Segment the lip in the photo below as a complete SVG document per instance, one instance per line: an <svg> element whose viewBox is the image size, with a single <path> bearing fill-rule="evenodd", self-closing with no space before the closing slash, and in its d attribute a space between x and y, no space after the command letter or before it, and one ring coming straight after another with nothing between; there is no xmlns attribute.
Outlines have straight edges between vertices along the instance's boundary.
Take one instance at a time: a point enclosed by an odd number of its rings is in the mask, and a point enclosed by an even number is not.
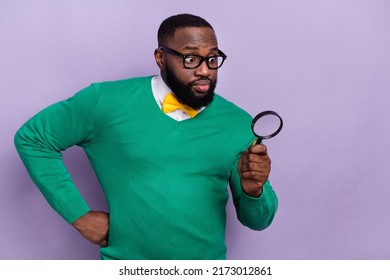
<svg viewBox="0 0 390 280"><path fill-rule="evenodd" d="M209 80L200 80L193 83L192 84L192 88L193 86L194 90L200 93L206 93L210 88L211 81Z"/></svg>

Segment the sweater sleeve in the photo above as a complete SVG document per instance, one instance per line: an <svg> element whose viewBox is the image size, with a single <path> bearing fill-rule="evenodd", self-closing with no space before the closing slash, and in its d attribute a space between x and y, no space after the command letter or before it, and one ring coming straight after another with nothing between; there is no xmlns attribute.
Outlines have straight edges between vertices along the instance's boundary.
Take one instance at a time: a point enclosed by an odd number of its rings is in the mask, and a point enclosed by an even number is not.
<svg viewBox="0 0 390 280"><path fill-rule="evenodd" d="M75 186L73 181L62 160L62 152L68 148L75 145L86 145L90 142L94 135L96 118L95 113L98 102L98 92L94 84L82 90L72 97L64 101L51 105L37 114L25 123L17 132L14 139L15 146L31 178L37 186L51 206L70 224L90 210L90 209Z"/></svg>
<svg viewBox="0 0 390 280"><path fill-rule="evenodd" d="M255 198L248 195L243 191L241 184L241 180L238 173L238 165L239 157L238 157L233 167L232 173L229 182L233 198L233 203L234 203L239 221L244 225L254 230L263 230L269 226L272 222L277 209L278 203L277 197L269 181L267 180L263 187L263 192L259 198Z"/></svg>

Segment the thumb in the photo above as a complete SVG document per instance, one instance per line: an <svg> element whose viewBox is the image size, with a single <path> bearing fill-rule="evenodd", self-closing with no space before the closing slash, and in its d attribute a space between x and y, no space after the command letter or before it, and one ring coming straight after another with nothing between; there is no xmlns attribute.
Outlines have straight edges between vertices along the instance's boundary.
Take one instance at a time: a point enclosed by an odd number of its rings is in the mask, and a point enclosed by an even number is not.
<svg viewBox="0 0 390 280"><path fill-rule="evenodd" d="M256 138L252 144L251 146L255 146L256 145L261 144L261 139L260 138Z"/></svg>

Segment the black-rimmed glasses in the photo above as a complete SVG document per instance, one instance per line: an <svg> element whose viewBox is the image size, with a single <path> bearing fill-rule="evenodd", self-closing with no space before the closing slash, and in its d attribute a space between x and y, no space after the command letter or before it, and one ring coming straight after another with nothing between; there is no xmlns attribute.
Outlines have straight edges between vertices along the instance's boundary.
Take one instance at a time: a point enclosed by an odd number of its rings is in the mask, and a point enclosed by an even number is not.
<svg viewBox="0 0 390 280"><path fill-rule="evenodd" d="M221 67L227 57L222 51L218 49L218 55L212 55L207 57L191 54L186 55L165 46L161 45L158 47L170 54L178 56L183 58L183 66L188 69L194 69L198 67L205 61L209 69L217 69Z"/></svg>

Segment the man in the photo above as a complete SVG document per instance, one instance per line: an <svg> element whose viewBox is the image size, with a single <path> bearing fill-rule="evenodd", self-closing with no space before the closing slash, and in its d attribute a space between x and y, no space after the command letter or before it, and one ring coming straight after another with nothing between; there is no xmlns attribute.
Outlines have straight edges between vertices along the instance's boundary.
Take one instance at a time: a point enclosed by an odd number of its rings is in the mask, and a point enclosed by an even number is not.
<svg viewBox="0 0 390 280"><path fill-rule="evenodd" d="M216 36L210 24L202 18L185 13L165 19L158 30L158 47L154 53L156 62L161 71L159 76L134 78L118 81L92 84L69 99L50 106L29 120L15 135L15 145L30 175L50 204L66 221L70 223L87 239L100 245L101 259L226 259L225 234L226 204L228 198L227 185L229 181L238 217L242 224L256 230L262 230L270 225L277 208L277 198L268 181L270 162L265 145L256 145L250 127L251 117L245 112L215 93L218 69L227 57L219 50ZM106 197L110 213L91 210L77 190L61 159L61 151L77 144L84 149L92 165Z"/></svg>

